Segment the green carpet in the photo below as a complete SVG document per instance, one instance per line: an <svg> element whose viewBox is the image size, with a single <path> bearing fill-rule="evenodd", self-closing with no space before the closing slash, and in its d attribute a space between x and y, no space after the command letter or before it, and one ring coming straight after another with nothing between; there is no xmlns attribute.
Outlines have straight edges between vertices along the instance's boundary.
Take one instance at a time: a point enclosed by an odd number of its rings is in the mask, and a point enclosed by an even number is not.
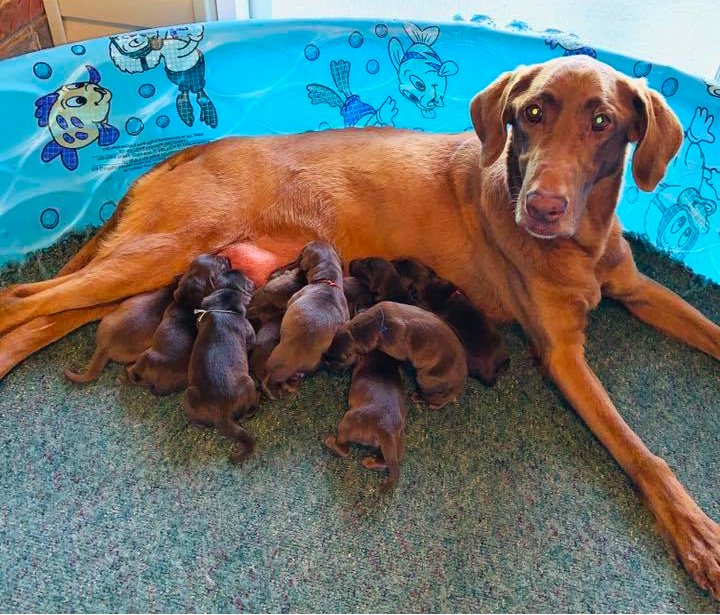
<svg viewBox="0 0 720 615"><path fill-rule="evenodd" d="M380 475L361 468L357 449L347 461L332 456L321 443L344 411L349 379L319 373L287 400L265 405L248 426L258 436L258 453L239 469L228 462L229 443L215 433L187 427L178 395L158 400L144 390L116 384L120 368L113 365L94 385L73 386L60 377L63 366L82 367L93 350L92 325L30 358L0 383L0 611L542 611L718 611L719 606L693 585L655 530L653 521L622 472L553 388L536 372L518 328L506 329L513 364L493 390L471 382L457 403L439 412L411 410L407 430L408 451L396 493L379 496ZM587 357L625 417L653 451L665 458L703 509L720 520L719 366L712 359L680 345L633 320L620 306L606 301L591 315ZM720 323L720 291L637 244L633 246L641 269L675 290ZM6 269L2 283L48 277L80 244L75 238L20 267Z"/></svg>

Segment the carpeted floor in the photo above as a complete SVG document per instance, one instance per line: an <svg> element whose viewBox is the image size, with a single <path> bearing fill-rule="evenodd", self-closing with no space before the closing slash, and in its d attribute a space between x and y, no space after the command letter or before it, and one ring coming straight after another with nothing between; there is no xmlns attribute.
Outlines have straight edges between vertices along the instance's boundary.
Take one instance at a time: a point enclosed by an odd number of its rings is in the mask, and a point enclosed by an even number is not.
<svg viewBox="0 0 720 615"><path fill-rule="evenodd" d="M493 390L470 382L459 402L437 413L411 410L401 483L394 495L378 495L379 475L361 468L357 449L348 461L335 458L320 444L344 411L348 379L318 373L288 400L266 405L248 425L258 438L258 453L240 469L227 461L229 444L215 433L187 427L178 396L158 400L143 390L115 384L120 369L113 365L94 385L72 386L60 376L63 366L81 367L94 349L92 325L32 357L0 383L0 611L543 611L718 611L720 606L693 585L655 530L653 521L620 469L551 386L536 372L517 328L508 329L512 368ZM664 457L708 514L720 520L719 365L634 321L617 305L605 301L590 319L588 358L629 423L655 452ZM693 278L679 266L634 245L640 268L680 293L720 323L720 289ZM49 276L80 243L72 239L41 258L4 272L3 283Z"/></svg>

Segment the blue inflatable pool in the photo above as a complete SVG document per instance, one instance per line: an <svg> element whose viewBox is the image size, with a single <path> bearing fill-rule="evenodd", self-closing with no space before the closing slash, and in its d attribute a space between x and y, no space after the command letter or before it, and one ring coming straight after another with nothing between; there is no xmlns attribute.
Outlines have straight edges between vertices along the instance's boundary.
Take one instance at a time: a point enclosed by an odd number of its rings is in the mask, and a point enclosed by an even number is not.
<svg viewBox="0 0 720 615"><path fill-rule="evenodd" d="M176 150L229 135L289 133L352 126L394 126L426 131L471 131L468 110L469 99L501 73L520 64L541 62L560 55L589 54L628 74L647 78L649 85L663 93L685 127L685 142L663 182L652 195L639 192L628 172L619 212L626 229L642 236L705 276L720 282L720 120L720 87L665 67L595 49L560 31L531 32L519 21L511 32L496 30L482 17L471 23L436 24L380 21L286 21L195 24L135 32L52 49L0 62L0 105L7 121L0 159L0 263L21 259L29 252L51 245L68 231L104 222L131 183L140 174Z"/></svg>

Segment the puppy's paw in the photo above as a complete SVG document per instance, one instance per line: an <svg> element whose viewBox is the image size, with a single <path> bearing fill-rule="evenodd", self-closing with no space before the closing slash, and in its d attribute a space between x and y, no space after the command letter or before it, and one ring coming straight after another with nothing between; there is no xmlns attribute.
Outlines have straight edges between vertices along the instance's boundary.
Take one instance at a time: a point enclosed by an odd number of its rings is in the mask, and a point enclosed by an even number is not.
<svg viewBox="0 0 720 615"><path fill-rule="evenodd" d="M368 469L375 470L387 470L387 463L382 459L373 455L362 458L361 462L364 467Z"/></svg>
<svg viewBox="0 0 720 615"><path fill-rule="evenodd" d="M238 450L233 450L228 456L230 461L237 464L241 463L247 459L251 454L253 450L243 449Z"/></svg>
<svg viewBox="0 0 720 615"><path fill-rule="evenodd" d="M324 444L328 448L336 454L341 457L346 457L349 453L349 449L347 445L342 445L337 442L336 436L330 435L325 439Z"/></svg>
<svg viewBox="0 0 720 615"><path fill-rule="evenodd" d="M269 378L265 378L260 381L260 386L263 393L266 397L272 400L277 400L281 399L282 395L282 388L276 383L269 383Z"/></svg>
<svg viewBox="0 0 720 615"><path fill-rule="evenodd" d="M283 392L296 392L299 388L304 378L304 374L300 373L297 373L289 379L282 384Z"/></svg>

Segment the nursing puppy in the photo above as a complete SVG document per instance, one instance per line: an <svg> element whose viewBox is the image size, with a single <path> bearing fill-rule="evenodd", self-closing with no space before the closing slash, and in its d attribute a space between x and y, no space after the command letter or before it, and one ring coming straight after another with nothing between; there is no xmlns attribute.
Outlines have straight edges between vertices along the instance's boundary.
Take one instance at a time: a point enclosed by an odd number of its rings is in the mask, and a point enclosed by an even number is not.
<svg viewBox="0 0 720 615"><path fill-rule="evenodd" d="M297 267L293 268L287 266L274 271L267 283L253 295L248 312L248 317L256 332L256 344L250 359L250 366L251 372L262 383L268 374L266 366L268 358L280 341L280 327L282 318L290 298L307 283L305 273ZM278 385L268 385L272 397L279 397L287 390L295 390L300 382L294 378Z"/></svg>
<svg viewBox="0 0 720 615"><path fill-rule="evenodd" d="M171 302L176 283L164 288L132 297L122 302L119 307L103 318L97 329L95 337L96 349L84 373L80 374L67 369L63 372L66 378L74 383L86 383L95 380L110 360L123 364L133 363L150 346L152 338L161 321L165 310Z"/></svg>
<svg viewBox="0 0 720 615"><path fill-rule="evenodd" d="M413 303L412 299L392 263L385 259L377 257L371 257L360 259L356 259L350 262L349 269L350 274L360 280L369 290L373 296L374 302L391 301L409 304Z"/></svg>
<svg viewBox="0 0 720 615"><path fill-rule="evenodd" d="M187 388L189 362L197 330L193 310L199 307L204 297L214 289L220 276L230 268L228 258L211 255L201 255L194 260L186 272L180 279L173 295L174 301L168 306L148 348L133 365L126 369L129 380L135 384L146 386L156 395L167 395Z"/></svg>
<svg viewBox="0 0 720 615"><path fill-rule="evenodd" d="M255 385L248 372L248 353L255 341L255 332L246 317L246 309L254 289L254 284L239 271L230 271L219 278L218 283L220 288L203 299L200 309L196 310L198 333L192 352L188 373L189 386L183 397L184 409L189 420L197 426L215 426L225 435L241 444L241 450L231 453L230 458L234 461L240 461L253 452L255 444L254 438L234 421L235 417L253 416L258 406L258 396Z"/></svg>
<svg viewBox="0 0 720 615"><path fill-rule="evenodd" d="M283 314L291 297L307 283L304 270L303 272L298 267L291 269L279 269L274 272L266 284L254 293L247 310L247 317L257 330L261 324Z"/></svg>
<svg viewBox="0 0 720 615"><path fill-rule="evenodd" d="M325 357L331 367L346 367L352 365L359 357L377 349L400 361L409 360L417 371L416 377L424 400L437 410L454 400L462 390L467 374L467 366L462 345L450 327L437 316L418 307L392 302L381 302L357 316L341 327Z"/></svg>
<svg viewBox="0 0 720 615"><path fill-rule="evenodd" d="M267 378L267 360L280 342L280 336L282 317L282 313L278 313L275 317L266 320L256 329L256 335L255 344L250 355L250 371L257 379L261 383ZM283 385L278 385L269 387L273 396L278 397L282 395L283 391Z"/></svg>
<svg viewBox="0 0 720 615"><path fill-rule="evenodd" d="M347 456L349 442L380 449L382 457L368 456L362 459L363 466L372 469L387 469L390 475L380 488L382 492L388 491L396 486L400 476L399 462L404 454L405 446L405 422L407 414L404 398L400 365L398 361L379 351L372 351L358 361L353 371L352 380L349 394L349 409L339 423L337 429L337 436L329 436L325 441L326 446L342 457Z"/></svg>
<svg viewBox="0 0 720 615"><path fill-rule="evenodd" d="M469 374L490 387L496 383L499 374L506 369L509 363L509 358L503 338L482 311L478 310L458 287L449 281L441 278L429 267L413 259L400 259L392 261L404 285L413 297L415 304L440 316L455 332L465 349Z"/></svg>
<svg viewBox="0 0 720 615"><path fill-rule="evenodd" d="M291 297L281 324L281 340L267 361L267 373L262 383L267 395L274 397L271 388L290 379L293 375L316 370L322 359L323 354L329 347L337 330L349 317L347 302L343 290L343 276L341 262L334 249L326 242L316 241L305 246L300 256L299 268L306 274L307 284Z"/></svg>

